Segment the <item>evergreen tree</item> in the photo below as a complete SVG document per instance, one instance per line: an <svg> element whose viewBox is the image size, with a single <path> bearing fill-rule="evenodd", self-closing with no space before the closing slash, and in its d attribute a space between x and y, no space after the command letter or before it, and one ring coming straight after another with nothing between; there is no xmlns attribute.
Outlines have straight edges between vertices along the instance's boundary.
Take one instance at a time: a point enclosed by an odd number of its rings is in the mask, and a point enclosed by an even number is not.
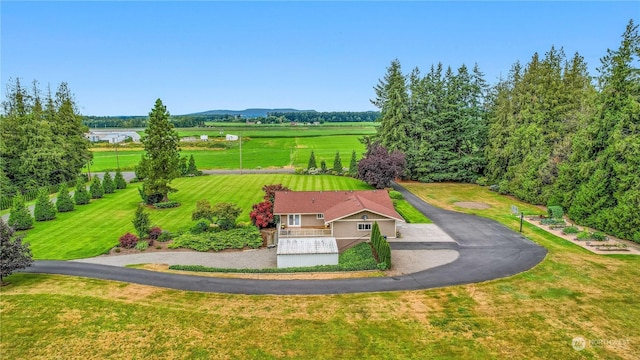
<svg viewBox="0 0 640 360"><path fill-rule="evenodd" d="M136 210L132 223L140 239L146 238L149 232L151 226L151 222L148 213L144 211L143 206L139 205Z"/></svg>
<svg viewBox="0 0 640 360"><path fill-rule="evenodd" d="M56 203L56 208L58 212L66 212L73 211L75 206L73 201L70 195L67 183L63 182L60 186L57 196Z"/></svg>
<svg viewBox="0 0 640 360"><path fill-rule="evenodd" d="M102 184L98 176L94 176L92 181L89 187L89 192L92 200L93 199L98 199L102 198L104 194L104 190L103 189Z"/></svg>
<svg viewBox="0 0 640 360"><path fill-rule="evenodd" d="M149 114L148 126L145 132L146 136L142 140L145 151L145 156L148 162L146 166L147 176L144 181L144 190L148 200L154 201L158 198L163 202L168 202L168 193L176 190L170 187L171 181L180 176L179 136L169 119L169 113L166 109L161 100L157 99L154 107Z"/></svg>
<svg viewBox="0 0 640 360"><path fill-rule="evenodd" d="M74 201L76 205L80 205L89 204L91 196L90 195L86 187L85 181L84 180L82 176L80 176L77 180L74 195Z"/></svg>
<svg viewBox="0 0 640 360"><path fill-rule="evenodd" d="M109 172L105 172L102 182L102 186L104 194L110 194L115 192L115 185L113 180Z"/></svg>
<svg viewBox="0 0 640 360"><path fill-rule="evenodd" d="M118 169L115 174L114 179L115 188L118 189L124 189L127 187L127 183L119 169Z"/></svg>
<svg viewBox="0 0 640 360"><path fill-rule="evenodd" d="M8 222L9 226L16 230L23 230L30 229L33 225L34 220L31 214L25 204L24 199L20 193L15 195L13 201L13 205L10 211Z"/></svg>
<svg viewBox="0 0 640 360"><path fill-rule="evenodd" d="M321 173L325 174L326 172L327 174L327 166L325 161L323 159L321 162Z"/></svg>
<svg viewBox="0 0 640 360"><path fill-rule="evenodd" d="M576 221L608 232L620 237L640 242L640 180L638 168L640 170L640 70L637 65L640 58L640 38L637 25L631 20L625 29L620 46L617 50L608 50L606 56L602 58L598 83L600 90L597 99L597 109L593 121L573 141L573 152L566 166L560 169L565 188L573 185L577 189L573 196L564 196L569 216Z"/></svg>
<svg viewBox="0 0 640 360"><path fill-rule="evenodd" d="M357 164L356 153L354 149L352 152L349 168L348 172L350 176L354 176L357 175Z"/></svg>
<svg viewBox="0 0 640 360"><path fill-rule="evenodd" d="M56 215L56 209L54 204L49 198L49 194L45 187L39 191L36 201L34 211L34 216L36 221L47 221L55 219Z"/></svg>
<svg viewBox="0 0 640 360"><path fill-rule="evenodd" d="M29 245L22 242L22 238L18 237L14 238L14 229L9 226L3 219L0 219L0 286L8 285L7 284L4 279L16 270L23 269L31 265L33 262L31 251Z"/></svg>
<svg viewBox="0 0 640 360"><path fill-rule="evenodd" d="M138 181L142 181L146 179L148 175L149 167L149 161L147 157L146 157L144 153L141 157L140 161L136 167L135 168L135 174Z"/></svg>
<svg viewBox="0 0 640 360"><path fill-rule="evenodd" d="M197 168L194 157L193 155L190 155L188 164L187 173L187 174L191 175L196 176L200 175L201 173Z"/></svg>
<svg viewBox="0 0 640 360"><path fill-rule="evenodd" d="M308 164L307 169L313 169L317 168L317 166L314 152L312 149Z"/></svg>
<svg viewBox="0 0 640 360"><path fill-rule="evenodd" d="M342 168L342 164L339 152L336 152L335 159L334 157L333 169L331 169L337 173L337 174L341 174L343 170Z"/></svg>
<svg viewBox="0 0 640 360"><path fill-rule="evenodd" d="M374 88L376 95L376 99L370 101L381 111L380 124L377 130L377 136L382 145L391 150L398 150L405 152L411 145L410 141L413 127L409 114L409 97L407 91L406 77L402 74L400 62L397 59L391 62L384 77Z"/></svg>

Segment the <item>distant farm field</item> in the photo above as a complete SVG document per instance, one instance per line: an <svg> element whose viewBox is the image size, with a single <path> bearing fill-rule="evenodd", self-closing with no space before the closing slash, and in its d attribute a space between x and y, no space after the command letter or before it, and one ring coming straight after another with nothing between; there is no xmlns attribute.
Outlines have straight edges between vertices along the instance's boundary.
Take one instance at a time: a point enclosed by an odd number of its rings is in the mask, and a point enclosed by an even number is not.
<svg viewBox="0 0 640 360"><path fill-rule="evenodd" d="M332 167L336 152L339 152L344 167L348 167L351 154L355 150L359 160L366 148L359 140L362 135L333 135L254 137L247 136L242 138L242 169L297 167L306 167L312 150L315 154L318 166L323 159L329 168ZM181 156L193 156L199 169L240 169L240 141L225 142L226 148L214 149L196 148L187 143L181 143ZM143 150L139 148L135 149L128 149L124 146L119 146L116 153L116 148L98 148L93 152L94 158L90 167L90 171L115 171L119 165L122 170L133 170L140 160ZM287 135L294 135L289 130Z"/></svg>
<svg viewBox="0 0 640 360"><path fill-rule="evenodd" d="M131 222L137 206L141 201L138 192L138 184L129 184L128 188L106 196L102 199L94 200L88 205L78 206L74 212L60 213L56 220L45 222L36 222L35 227L26 233L25 241L30 242L34 257L38 259L70 259L96 256L104 253L117 244L119 236L127 232L135 232ZM209 200L213 204L221 202L235 203L243 209L238 221L250 223L249 214L253 205L261 201L264 195L262 189L264 185L281 183L293 190L347 190L370 189L368 185L354 178L325 175L314 176L283 174L249 174L245 175L214 175L176 179L171 185L180 191L170 195L170 199L182 203L180 207L169 209L148 209L153 224L173 232L189 228L192 224L191 215L197 201L203 199Z"/></svg>

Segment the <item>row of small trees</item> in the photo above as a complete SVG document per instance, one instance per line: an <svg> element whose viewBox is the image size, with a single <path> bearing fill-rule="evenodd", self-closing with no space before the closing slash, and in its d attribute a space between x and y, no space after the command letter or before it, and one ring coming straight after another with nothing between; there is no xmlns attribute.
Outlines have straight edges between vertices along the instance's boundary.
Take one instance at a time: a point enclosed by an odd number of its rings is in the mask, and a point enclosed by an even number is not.
<svg viewBox="0 0 640 360"><path fill-rule="evenodd" d="M384 269L389 269L391 266L391 251L390 246L388 242L385 237L381 234L378 223L374 222L372 229L370 241L373 248L376 253L378 260L379 268Z"/></svg>
<svg viewBox="0 0 640 360"><path fill-rule="evenodd" d="M89 203L91 199L97 199L102 198L104 194L114 193L116 189L123 189L128 185L119 170L113 179L109 173L105 173L102 182L99 177L95 176L92 181L88 191L83 176L77 179L73 197L70 195L68 183L61 183L55 203L49 198L49 194L46 188L42 188L39 192L36 200L34 209L33 216L27 207L22 195L19 192L14 198L8 222L9 226L16 230L25 230L30 229L33 225L34 221L47 221L55 219L58 212L69 212L74 210L76 205L84 205Z"/></svg>
<svg viewBox="0 0 640 360"><path fill-rule="evenodd" d="M332 168L328 169L326 162L322 159L320 163L320 167L318 167L314 151L312 150L309 160L306 173L311 174L324 174L331 173L337 175L342 175L345 173L345 169L342 164L340 153L336 152ZM356 153L357 152L353 151L351 157L349 168L347 170L347 174L350 176L355 176L357 172L357 164Z"/></svg>

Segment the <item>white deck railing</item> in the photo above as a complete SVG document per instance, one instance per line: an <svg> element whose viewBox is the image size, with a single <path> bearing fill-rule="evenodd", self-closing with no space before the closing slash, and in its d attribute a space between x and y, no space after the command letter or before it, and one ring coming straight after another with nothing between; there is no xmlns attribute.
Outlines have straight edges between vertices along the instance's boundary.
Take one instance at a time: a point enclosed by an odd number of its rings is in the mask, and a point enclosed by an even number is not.
<svg viewBox="0 0 640 360"><path fill-rule="evenodd" d="M287 228L279 230L279 236L282 237L328 237L332 235L331 229L302 228Z"/></svg>

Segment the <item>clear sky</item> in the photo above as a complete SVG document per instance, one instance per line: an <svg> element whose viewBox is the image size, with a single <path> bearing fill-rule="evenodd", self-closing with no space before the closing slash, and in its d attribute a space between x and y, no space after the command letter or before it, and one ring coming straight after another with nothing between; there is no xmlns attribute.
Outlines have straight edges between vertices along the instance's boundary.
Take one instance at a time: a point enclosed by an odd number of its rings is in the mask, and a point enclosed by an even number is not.
<svg viewBox="0 0 640 360"><path fill-rule="evenodd" d="M23 2L2 0L1 5L1 66L2 100L9 79L19 77L25 85L37 79L43 89L67 82L75 97L81 113L85 115L147 115L157 98L161 98L171 113L177 115L216 109L240 110L251 107L314 109L320 111L354 111L377 110L368 100L374 97L373 87L384 74L391 61L397 57L406 73L416 66L426 72L434 62L457 68L464 63L471 67L476 62L490 83L505 75L516 60L526 63L536 51L543 55L552 45L563 47L568 57L577 51L585 58L593 75L607 48L617 49L626 25L631 18L638 24L640 17L640 2L502 2L221 2L119 1Z"/></svg>

